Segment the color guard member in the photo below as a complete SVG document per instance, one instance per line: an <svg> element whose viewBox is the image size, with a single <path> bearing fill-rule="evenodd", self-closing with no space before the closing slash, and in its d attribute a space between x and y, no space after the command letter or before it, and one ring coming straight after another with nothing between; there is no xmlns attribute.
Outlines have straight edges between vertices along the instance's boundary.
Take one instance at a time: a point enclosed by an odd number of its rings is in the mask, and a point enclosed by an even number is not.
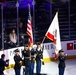
<svg viewBox="0 0 76 75"><path fill-rule="evenodd" d="M60 50L59 53L59 58L58 56L59 62L59 66L58 64L59 70L59 75L64 75L65 67L65 62L67 54L66 53L65 55L63 50Z"/></svg>
<svg viewBox="0 0 76 75"><path fill-rule="evenodd" d="M41 71L41 64L43 61L43 50L40 43L37 44L37 50L36 48L37 53L36 58L36 71L37 75L39 75Z"/></svg>
<svg viewBox="0 0 76 75"><path fill-rule="evenodd" d="M15 61L14 71L15 69L15 75L20 75L20 71L22 64L22 59L19 54L19 50L17 48L15 51L14 61Z"/></svg>
<svg viewBox="0 0 76 75"><path fill-rule="evenodd" d="M31 75L31 59L30 54L31 52L27 44L25 47L24 45L24 50L22 52L22 56L24 57L24 61L25 71L25 75Z"/></svg>

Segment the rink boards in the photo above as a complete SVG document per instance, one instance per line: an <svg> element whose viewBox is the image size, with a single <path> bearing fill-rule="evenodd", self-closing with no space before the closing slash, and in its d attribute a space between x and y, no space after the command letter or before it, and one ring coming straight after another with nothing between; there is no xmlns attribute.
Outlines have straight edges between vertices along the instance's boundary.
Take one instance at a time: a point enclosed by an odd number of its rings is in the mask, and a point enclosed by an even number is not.
<svg viewBox="0 0 76 75"><path fill-rule="evenodd" d="M75 40L73 41L67 41L61 42L62 49L66 52L64 53L67 53L69 58L75 58L76 56L76 41ZM54 59L54 54L55 48L53 43L52 42L50 43L44 43L43 46L44 49L43 54L44 61L47 62L52 61L50 60ZM21 50L25 50L24 49L23 45L22 47L19 47L8 49L1 51L0 52L0 57L2 53L3 55L3 52L6 56L5 60L8 59L9 59L9 64L11 64L9 65L14 64L14 60L13 59L14 55L14 51L15 49L19 49L20 53L20 56L22 56L21 52L23 51Z"/></svg>

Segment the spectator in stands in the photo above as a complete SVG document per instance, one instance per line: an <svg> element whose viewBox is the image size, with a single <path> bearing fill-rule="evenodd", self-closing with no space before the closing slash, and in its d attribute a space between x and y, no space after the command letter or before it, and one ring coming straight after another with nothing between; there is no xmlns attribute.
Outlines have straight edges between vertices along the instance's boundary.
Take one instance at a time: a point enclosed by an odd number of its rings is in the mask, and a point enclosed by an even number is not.
<svg viewBox="0 0 76 75"><path fill-rule="evenodd" d="M11 47L16 47L17 43L17 36L15 30L13 29L9 36L10 40L10 43Z"/></svg>
<svg viewBox="0 0 76 75"><path fill-rule="evenodd" d="M25 44L25 40L24 35L21 35L20 40L20 46L24 46Z"/></svg>
<svg viewBox="0 0 76 75"><path fill-rule="evenodd" d="M4 72L4 67L9 65L9 60L4 61L5 57L5 54L3 54L1 55L0 64L0 75L4 75L3 70Z"/></svg>
<svg viewBox="0 0 76 75"><path fill-rule="evenodd" d="M24 27L23 29L23 23L21 21L19 24L19 33L22 34L23 32Z"/></svg>
<svg viewBox="0 0 76 75"><path fill-rule="evenodd" d="M4 32L4 49L8 49L8 36L5 30Z"/></svg>

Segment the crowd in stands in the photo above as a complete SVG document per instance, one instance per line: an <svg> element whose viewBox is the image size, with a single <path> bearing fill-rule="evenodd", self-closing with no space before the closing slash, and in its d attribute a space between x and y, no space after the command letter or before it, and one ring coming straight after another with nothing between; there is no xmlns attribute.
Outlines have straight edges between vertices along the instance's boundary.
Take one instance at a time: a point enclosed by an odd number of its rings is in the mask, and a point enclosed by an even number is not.
<svg viewBox="0 0 76 75"><path fill-rule="evenodd" d="M27 39L25 35L27 33L24 33L25 29L23 26L23 23L21 21L19 24L19 33L18 31L19 35L19 37L18 39L17 28L13 28L10 30L9 28L8 32L9 30L9 34L8 35L6 29L4 32L4 39L3 39L1 34L0 36L0 50L3 49L2 46L2 38L4 41L4 49L15 48L13 47L24 46L27 42L26 43ZM19 43L18 45L18 41L19 39Z"/></svg>

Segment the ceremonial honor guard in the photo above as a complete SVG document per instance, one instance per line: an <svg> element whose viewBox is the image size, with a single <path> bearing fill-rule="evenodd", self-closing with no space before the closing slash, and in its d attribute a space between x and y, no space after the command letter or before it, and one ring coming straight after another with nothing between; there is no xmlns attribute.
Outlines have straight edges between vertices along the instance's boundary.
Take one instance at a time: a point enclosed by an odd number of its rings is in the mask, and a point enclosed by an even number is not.
<svg viewBox="0 0 76 75"><path fill-rule="evenodd" d="M33 46L33 45L32 43L30 47L31 55L31 75L34 75L34 66L36 55L36 50Z"/></svg>
<svg viewBox="0 0 76 75"><path fill-rule="evenodd" d="M23 49L22 54L24 57L24 61L25 71L25 75L31 75L31 59L30 54L31 52L27 44L25 47L24 45L24 51Z"/></svg>
<svg viewBox="0 0 76 75"><path fill-rule="evenodd" d="M20 75L20 71L22 63L22 60L19 54L19 50L17 48L15 51L14 61L15 61L14 71L15 69L15 75Z"/></svg>
<svg viewBox="0 0 76 75"><path fill-rule="evenodd" d="M3 54L1 55L0 64L0 75L4 75L3 70L4 72L4 68L6 65L6 68L9 64L9 60L4 61L5 57L5 54Z"/></svg>
<svg viewBox="0 0 76 75"><path fill-rule="evenodd" d="M59 58L58 56L59 62L59 66L58 64L59 70L59 75L64 75L65 65L65 60L67 55L66 53L65 55L63 50L60 50L59 53Z"/></svg>
<svg viewBox="0 0 76 75"><path fill-rule="evenodd" d="M37 50L36 48L37 53L36 58L36 71L37 75L40 75L41 69L41 62L43 62L43 50L40 43L37 44Z"/></svg>

